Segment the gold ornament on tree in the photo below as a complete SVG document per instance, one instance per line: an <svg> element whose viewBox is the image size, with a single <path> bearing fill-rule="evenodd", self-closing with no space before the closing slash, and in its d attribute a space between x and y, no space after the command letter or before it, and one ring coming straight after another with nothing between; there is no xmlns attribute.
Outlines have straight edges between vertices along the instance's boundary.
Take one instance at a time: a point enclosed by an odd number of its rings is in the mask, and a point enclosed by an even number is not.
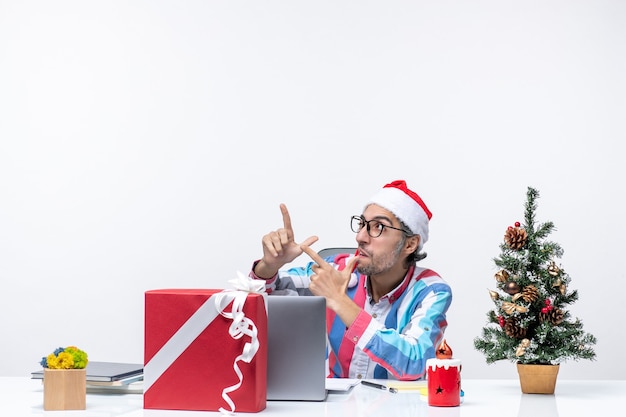
<svg viewBox="0 0 626 417"><path fill-rule="evenodd" d="M516 294L520 292L520 287L516 282L512 281L507 281L503 286L503 290L510 295L512 295Z"/></svg>
<svg viewBox="0 0 626 417"><path fill-rule="evenodd" d="M523 338L520 343L516 349L516 357L519 357L524 355L525 353L526 347L527 349L530 345L530 340L526 338Z"/></svg>
<svg viewBox="0 0 626 417"><path fill-rule="evenodd" d="M514 312L525 313L529 310L526 307L509 302L503 302L501 307L504 312L509 315L516 313Z"/></svg>
<svg viewBox="0 0 626 417"><path fill-rule="evenodd" d="M494 277L495 277L496 281L502 283L507 282L509 277L509 273L505 270L501 270L497 272Z"/></svg>
<svg viewBox="0 0 626 417"><path fill-rule="evenodd" d="M519 224L517 221L515 227L509 226L506 231L504 237L505 242L507 246L514 250L521 250L525 246L527 239L527 234L526 230L518 226Z"/></svg>
<svg viewBox="0 0 626 417"><path fill-rule="evenodd" d="M565 295L566 291L566 288L565 284L563 284L560 278L557 278L557 279L553 285L552 286L552 287L559 288L561 295Z"/></svg>
<svg viewBox="0 0 626 417"><path fill-rule="evenodd" d="M554 277L558 276L560 272L560 269L553 260L551 262L547 268L549 274Z"/></svg>

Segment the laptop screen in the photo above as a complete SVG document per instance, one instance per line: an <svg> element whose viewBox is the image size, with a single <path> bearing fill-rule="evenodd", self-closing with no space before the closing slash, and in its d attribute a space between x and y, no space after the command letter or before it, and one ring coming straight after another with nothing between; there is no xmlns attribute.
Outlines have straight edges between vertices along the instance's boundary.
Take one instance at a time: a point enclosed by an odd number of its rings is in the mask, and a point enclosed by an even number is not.
<svg viewBox="0 0 626 417"><path fill-rule="evenodd" d="M326 399L327 394L325 386L327 372L326 367L326 305L324 297L312 296L283 296L276 295L268 297L268 361L267 400L314 401L322 401Z"/></svg>

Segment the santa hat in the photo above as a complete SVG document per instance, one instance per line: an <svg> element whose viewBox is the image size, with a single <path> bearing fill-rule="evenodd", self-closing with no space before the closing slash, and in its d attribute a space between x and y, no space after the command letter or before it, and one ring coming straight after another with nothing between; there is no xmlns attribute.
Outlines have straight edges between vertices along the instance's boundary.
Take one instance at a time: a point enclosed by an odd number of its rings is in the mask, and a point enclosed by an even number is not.
<svg viewBox="0 0 626 417"><path fill-rule="evenodd" d="M388 210L394 214L397 218L407 225L413 234L420 235L420 239L419 252L428 239L429 224L432 214L418 194L408 188L404 180L396 180L386 185L373 196L367 205L371 204L375 204Z"/></svg>

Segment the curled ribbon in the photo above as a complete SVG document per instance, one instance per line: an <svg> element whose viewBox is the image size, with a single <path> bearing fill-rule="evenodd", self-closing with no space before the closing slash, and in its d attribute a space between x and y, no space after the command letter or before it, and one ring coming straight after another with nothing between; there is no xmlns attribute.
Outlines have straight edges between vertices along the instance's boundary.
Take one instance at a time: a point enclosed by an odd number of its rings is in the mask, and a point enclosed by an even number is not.
<svg viewBox="0 0 626 417"><path fill-rule="evenodd" d="M245 343L241 354L236 357L233 364L233 368L239 380L237 383L229 387L224 388L222 392L222 398L229 404L230 412L222 407L218 411L227 414L233 414L236 406L228 394L236 390L243 384L243 375L239 367L238 362L243 361L247 363L251 362L259 348L258 333L257 327L252 320L245 316L243 309L248 293L254 293L265 294L265 284L263 281L255 280L238 272L238 279L229 281L235 288L235 290L225 290L215 295L215 306L220 315L233 321L229 327L229 333L233 339L239 339L245 336L250 336L250 342ZM232 307L230 312L225 311L232 300Z"/></svg>

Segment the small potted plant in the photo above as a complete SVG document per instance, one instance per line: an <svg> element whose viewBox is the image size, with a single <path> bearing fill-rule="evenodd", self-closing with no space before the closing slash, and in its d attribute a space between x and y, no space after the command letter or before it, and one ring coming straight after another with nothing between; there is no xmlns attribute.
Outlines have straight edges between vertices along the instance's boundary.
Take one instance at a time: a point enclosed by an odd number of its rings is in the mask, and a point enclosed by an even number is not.
<svg viewBox="0 0 626 417"><path fill-rule="evenodd" d="M64 348L60 347L48 355L42 358L40 363L44 369L44 376L43 380L44 388L44 410L84 410L86 407L86 367L88 363L88 357L86 353L80 349L74 346L69 346Z"/></svg>
<svg viewBox="0 0 626 417"><path fill-rule="evenodd" d="M554 261L562 257L563 251L559 244L546 239L555 227L552 222L535 225L536 200L539 195L536 189L528 187L524 223L516 222L507 228L500 246L501 254L493 260L499 269L495 276L497 290L488 290L495 308L487 313L487 326L482 329L482 335L474 339L474 348L484 353L488 364L501 360L509 360L517 364L522 392L531 393L553 394L560 363L570 359L595 359L594 345L597 339L591 334L584 332L582 322L577 318L572 318L566 307L578 300L578 292L570 288L570 277L561 266Z"/></svg>

